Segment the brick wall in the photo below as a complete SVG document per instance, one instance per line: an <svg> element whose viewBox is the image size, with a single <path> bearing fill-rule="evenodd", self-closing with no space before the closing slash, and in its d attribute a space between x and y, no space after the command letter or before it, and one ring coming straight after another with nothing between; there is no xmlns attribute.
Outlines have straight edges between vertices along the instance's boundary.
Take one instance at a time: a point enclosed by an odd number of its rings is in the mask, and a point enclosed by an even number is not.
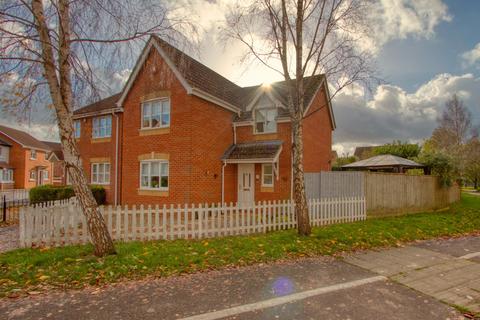
<svg viewBox="0 0 480 320"><path fill-rule="evenodd" d="M277 123L277 133L271 134L254 134L252 125L236 127L237 137L237 143L261 140L283 140L282 151L279 158L279 180L275 177L273 190L261 187L261 164L255 164L255 201L290 199L291 171L291 128L290 123Z"/></svg>
<svg viewBox="0 0 480 320"><path fill-rule="evenodd" d="M331 150L332 140L332 122L331 124L325 93L322 86L322 88L315 97L312 105L303 121L304 161L304 172L312 172L327 171L331 170L331 164L332 154Z"/></svg>
<svg viewBox="0 0 480 320"><path fill-rule="evenodd" d="M220 159L224 152L233 141L231 121L233 113L195 96L187 95L184 88L160 56L156 50L152 50L124 102L124 119L122 135L122 186L121 195L122 203L129 204L139 203L156 204L215 202L221 201L221 163ZM147 192L140 190L140 162L139 157L147 157L153 152L169 160L169 192L151 191ZM141 130L141 101L161 97L169 97L171 113L170 128L156 130Z"/></svg>
<svg viewBox="0 0 480 320"><path fill-rule="evenodd" d="M83 169L84 169L88 180L91 184L91 164L99 162L102 163L106 162L110 163L110 183L102 186L106 189L107 203L114 204L115 173L115 163L116 119L116 115L111 115L112 119L112 133L110 138L106 138L92 139L92 133L93 117L79 119L81 126L81 136L76 141L81 156Z"/></svg>

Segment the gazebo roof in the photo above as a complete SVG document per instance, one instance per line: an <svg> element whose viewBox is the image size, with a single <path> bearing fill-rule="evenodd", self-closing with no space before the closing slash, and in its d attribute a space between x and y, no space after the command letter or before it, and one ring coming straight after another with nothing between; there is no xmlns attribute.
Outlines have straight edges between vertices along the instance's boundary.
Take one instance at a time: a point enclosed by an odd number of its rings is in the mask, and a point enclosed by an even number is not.
<svg viewBox="0 0 480 320"><path fill-rule="evenodd" d="M378 155L380 156L375 156L367 159L358 161L353 163L342 166L342 168L375 168L396 167L422 168L425 166L411 160L396 156L392 155Z"/></svg>

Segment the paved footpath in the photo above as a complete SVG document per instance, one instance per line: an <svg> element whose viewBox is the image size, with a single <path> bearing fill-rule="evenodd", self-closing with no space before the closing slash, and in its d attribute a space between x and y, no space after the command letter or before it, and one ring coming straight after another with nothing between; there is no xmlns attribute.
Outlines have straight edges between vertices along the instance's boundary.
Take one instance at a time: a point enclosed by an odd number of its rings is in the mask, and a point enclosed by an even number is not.
<svg viewBox="0 0 480 320"><path fill-rule="evenodd" d="M465 308L480 314L480 237L465 237L463 238L422 242L418 245L373 252L368 252L351 256L345 260L349 263L388 277L393 280L444 302Z"/></svg>
<svg viewBox="0 0 480 320"><path fill-rule="evenodd" d="M431 249L416 247L411 248L414 261L404 263L395 258L392 250L405 254L408 248L391 249L379 252L362 253L345 259L317 258L201 273L191 275L125 283L101 288L90 288L78 291L56 292L12 300L0 300L0 319L181 319L186 320L241 319L419 319L463 319L462 315L453 308L426 294L397 283L399 275L409 275L423 267L441 266L452 259L461 263L473 262L435 251L441 244L430 242ZM376 268L374 264L358 266L363 262L385 261L397 260L405 268L387 269ZM475 246L477 239L463 242L465 246ZM389 280L389 276L396 277L394 281ZM419 252L430 253L418 256ZM477 272L471 267L468 272Z"/></svg>

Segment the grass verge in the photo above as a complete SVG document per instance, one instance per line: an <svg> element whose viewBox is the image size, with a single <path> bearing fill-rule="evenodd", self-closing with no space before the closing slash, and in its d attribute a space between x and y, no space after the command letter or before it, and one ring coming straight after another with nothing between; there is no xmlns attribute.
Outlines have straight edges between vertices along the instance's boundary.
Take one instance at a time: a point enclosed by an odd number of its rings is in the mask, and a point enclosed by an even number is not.
<svg viewBox="0 0 480 320"><path fill-rule="evenodd" d="M230 266L238 266L289 258L308 256L330 255L354 250L397 245L409 241L466 234L480 231L480 197L464 194L460 202L447 211L415 214L396 217L372 219L355 223L334 225L320 228L314 228L311 237L299 237L294 230L273 232L266 234L191 241L184 240L116 243L117 255L99 258L92 255L91 245L44 249L22 249L0 254L0 297L15 296L28 292L39 291L54 287L61 288L79 288L89 285L100 285L128 279L139 279L148 276L162 277L174 274L187 273Z"/></svg>

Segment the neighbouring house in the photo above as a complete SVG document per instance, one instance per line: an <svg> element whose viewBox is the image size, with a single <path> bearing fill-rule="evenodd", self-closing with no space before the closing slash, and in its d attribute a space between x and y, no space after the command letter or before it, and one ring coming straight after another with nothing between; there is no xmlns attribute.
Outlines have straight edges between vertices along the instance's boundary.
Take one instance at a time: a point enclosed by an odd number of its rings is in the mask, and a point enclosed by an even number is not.
<svg viewBox="0 0 480 320"><path fill-rule="evenodd" d="M59 186L68 184L67 177L66 169L65 167L63 154L60 142L41 141L50 148L50 151L46 158L52 163L52 184Z"/></svg>
<svg viewBox="0 0 480 320"><path fill-rule="evenodd" d="M240 87L159 38L153 36L145 46L122 92L74 111L75 134L83 165L92 184L100 184L107 188L107 202L126 204L171 204L263 201L289 199L292 194L292 133L289 113L286 107L286 87L284 82L246 87ZM306 79L305 113L303 122L304 142L304 172L319 172L331 169L332 149L332 132L336 127L325 76L317 75Z"/></svg>
<svg viewBox="0 0 480 320"><path fill-rule="evenodd" d="M10 162L10 151L12 144L4 140L0 139L0 190L11 189L14 187L13 171L13 167Z"/></svg>
<svg viewBox="0 0 480 320"><path fill-rule="evenodd" d="M0 126L1 153L0 158L0 168L2 168L1 184L3 189L29 189L38 185L49 184L52 182L52 163L46 158L51 149L45 144L24 131L4 126Z"/></svg>
<svg viewBox="0 0 480 320"><path fill-rule="evenodd" d="M366 159L373 156L373 151L376 146L361 146L355 148L354 155L357 159L362 160Z"/></svg>

